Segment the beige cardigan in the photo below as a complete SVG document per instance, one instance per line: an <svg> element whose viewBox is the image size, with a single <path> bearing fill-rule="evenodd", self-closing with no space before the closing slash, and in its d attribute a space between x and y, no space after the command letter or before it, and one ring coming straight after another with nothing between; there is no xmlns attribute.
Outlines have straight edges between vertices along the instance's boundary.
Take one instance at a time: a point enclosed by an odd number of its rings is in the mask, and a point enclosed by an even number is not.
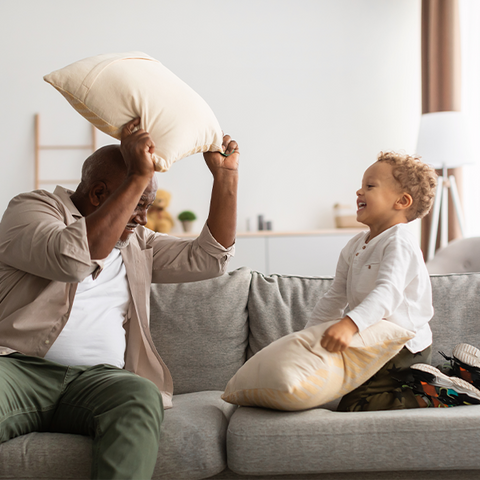
<svg viewBox="0 0 480 480"><path fill-rule="evenodd" d="M98 276L103 268L103 261L91 261L87 241L85 220L70 199L71 191L58 186L53 194L42 190L19 195L11 201L0 223L0 356L18 352L32 356L44 357L68 320L78 283L89 275ZM132 299L124 325L126 336L125 368L154 382L162 393L165 408L172 407L173 383L170 373L153 345L149 327L149 303L151 283L184 283L215 277L224 273L229 259L234 253L234 246L226 249L215 240L206 225L196 240L185 240L154 232L139 226L128 247L121 249Z"/></svg>

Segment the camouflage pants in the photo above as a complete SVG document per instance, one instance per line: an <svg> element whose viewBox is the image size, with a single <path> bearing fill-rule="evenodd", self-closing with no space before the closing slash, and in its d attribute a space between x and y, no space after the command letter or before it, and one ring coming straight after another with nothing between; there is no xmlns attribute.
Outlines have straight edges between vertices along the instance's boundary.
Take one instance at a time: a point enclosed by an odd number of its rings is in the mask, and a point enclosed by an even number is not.
<svg viewBox="0 0 480 480"><path fill-rule="evenodd" d="M411 389L407 388L403 389L402 375L406 374L410 366L417 363L431 363L431 347L417 353L412 354L405 346L399 353L388 362L374 375L359 387L343 397L336 411L352 412L359 411L393 410L400 409L419 408L417 401Z"/></svg>

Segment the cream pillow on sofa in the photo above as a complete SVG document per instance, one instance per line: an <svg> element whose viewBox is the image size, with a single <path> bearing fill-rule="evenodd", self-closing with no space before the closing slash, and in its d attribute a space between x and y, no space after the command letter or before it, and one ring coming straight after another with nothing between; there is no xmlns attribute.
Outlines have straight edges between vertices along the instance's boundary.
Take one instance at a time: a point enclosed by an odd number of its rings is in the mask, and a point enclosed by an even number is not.
<svg viewBox="0 0 480 480"><path fill-rule="evenodd" d="M292 333L273 342L249 359L237 372L228 383L222 398L229 403L245 406L257 406L290 411L307 409L317 407L348 393L360 385L373 375L402 349L406 342L414 337L413 333L387 321L383 320L359 333L354 335L350 347L343 352L330 353L319 345L324 331L336 321L316 325L304 330Z"/></svg>
<svg viewBox="0 0 480 480"><path fill-rule="evenodd" d="M59 90L77 111L100 130L120 140L121 129L128 121L141 117L140 127L149 132L156 145L155 162L157 171L167 171L174 162L195 153L209 151L220 151L223 137L219 123L207 103L192 89L158 61L141 52L100 55L83 59L45 76L44 80Z"/></svg>

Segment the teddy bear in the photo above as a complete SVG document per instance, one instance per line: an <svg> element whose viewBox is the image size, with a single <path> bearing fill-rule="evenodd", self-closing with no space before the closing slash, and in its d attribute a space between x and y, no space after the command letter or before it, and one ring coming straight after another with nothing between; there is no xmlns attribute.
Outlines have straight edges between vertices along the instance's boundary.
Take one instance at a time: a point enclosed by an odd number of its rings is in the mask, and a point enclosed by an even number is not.
<svg viewBox="0 0 480 480"><path fill-rule="evenodd" d="M175 223L171 215L166 211L171 199L171 194L164 190L157 190L156 197L152 205L147 212L147 222L146 227L154 231L161 233L169 233Z"/></svg>

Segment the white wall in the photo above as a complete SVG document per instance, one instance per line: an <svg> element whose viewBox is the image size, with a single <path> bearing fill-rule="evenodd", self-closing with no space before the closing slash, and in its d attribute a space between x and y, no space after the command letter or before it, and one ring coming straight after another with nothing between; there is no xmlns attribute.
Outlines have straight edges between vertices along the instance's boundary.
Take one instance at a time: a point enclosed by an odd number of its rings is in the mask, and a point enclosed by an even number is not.
<svg viewBox="0 0 480 480"><path fill-rule="evenodd" d="M461 0L460 5L462 57L462 111L468 120L472 142L472 164L463 166L463 193L466 236L480 236L480 191L479 187L480 171L480 28L480 3L476 0Z"/></svg>
<svg viewBox="0 0 480 480"><path fill-rule="evenodd" d="M382 149L404 150L411 153L415 147L420 111L420 0L163 0L83 0L79 1L61 0L0 0L0 37L2 53L0 139L0 211L4 210L10 197L33 188L33 116L38 111L42 116L42 143L78 143L88 140L88 125L53 88L42 80L43 75L82 58L101 53L141 50L158 59L205 98L216 114L224 130L238 140L242 154L238 230L245 230L246 218L262 213L273 222L274 230L300 230L333 227L332 207L336 202L352 204L364 170ZM160 175L160 185L174 195L170 210L174 215L183 209L193 209L202 220L206 218L211 185L210 175L200 154L177 162L169 172ZM84 157L68 153L58 160L73 169L72 176L79 168ZM47 164L52 158L45 152L42 157ZM101 143L111 143L111 139L103 135Z"/></svg>

